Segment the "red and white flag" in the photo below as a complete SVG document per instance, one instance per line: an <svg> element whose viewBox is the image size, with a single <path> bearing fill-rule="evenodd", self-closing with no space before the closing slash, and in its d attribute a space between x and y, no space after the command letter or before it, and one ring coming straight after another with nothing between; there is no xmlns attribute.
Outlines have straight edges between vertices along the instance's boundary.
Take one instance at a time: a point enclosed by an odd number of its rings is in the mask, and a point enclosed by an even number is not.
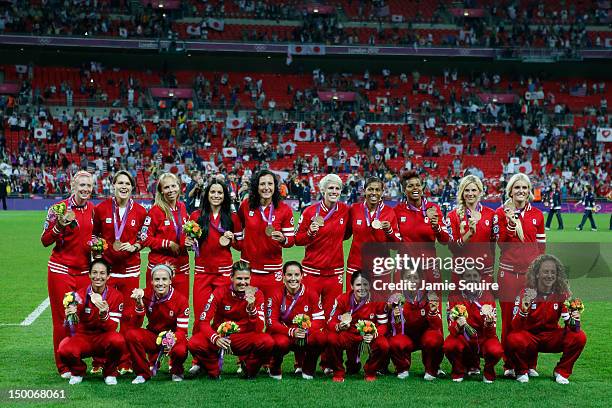
<svg viewBox="0 0 612 408"><path fill-rule="evenodd" d="M213 18L209 18L208 17L207 22L208 27L216 31L224 31L224 20L221 20Z"/></svg>
<svg viewBox="0 0 612 408"><path fill-rule="evenodd" d="M312 132L311 129L296 128L294 132L294 140L297 141L311 141L312 136Z"/></svg>
<svg viewBox="0 0 612 408"><path fill-rule="evenodd" d="M326 55L326 50L325 45L313 44L302 44L298 45L289 45L289 52L294 55Z"/></svg>
<svg viewBox="0 0 612 408"><path fill-rule="evenodd" d="M290 141L288 142L283 143L280 145L285 155L292 155L295 153L296 145L296 144Z"/></svg>
<svg viewBox="0 0 612 408"><path fill-rule="evenodd" d="M222 149L223 155L225 157L233 158L237 157L237 149L234 147L227 147Z"/></svg>
<svg viewBox="0 0 612 408"><path fill-rule="evenodd" d="M36 128L34 131L34 137L37 139L46 139L47 135L47 130L44 128Z"/></svg>
<svg viewBox="0 0 612 408"><path fill-rule="evenodd" d="M231 118L229 116L226 120L226 127L229 129L240 129L244 127L245 123L245 118L241 117L235 117Z"/></svg>
<svg viewBox="0 0 612 408"><path fill-rule="evenodd" d="M534 150L538 148L538 141L536 137L532 136L522 136L521 145L526 148L534 149Z"/></svg>
<svg viewBox="0 0 612 408"><path fill-rule="evenodd" d="M526 174L531 174L533 169L530 161L526 161L524 162L519 164L516 168L518 172Z"/></svg>
<svg viewBox="0 0 612 408"><path fill-rule="evenodd" d="M457 155L461 155L463 152L463 145L461 144L452 144L445 141L442 146L443 150L443 154Z"/></svg>
<svg viewBox="0 0 612 408"><path fill-rule="evenodd" d="M599 127L601 128L597 128L597 142L604 142L604 143L608 142L612 142L612 128L603 128Z"/></svg>
<svg viewBox="0 0 612 408"><path fill-rule="evenodd" d="M186 28L186 33L191 36L200 36L201 34L201 29L199 25L195 25L189 24Z"/></svg>

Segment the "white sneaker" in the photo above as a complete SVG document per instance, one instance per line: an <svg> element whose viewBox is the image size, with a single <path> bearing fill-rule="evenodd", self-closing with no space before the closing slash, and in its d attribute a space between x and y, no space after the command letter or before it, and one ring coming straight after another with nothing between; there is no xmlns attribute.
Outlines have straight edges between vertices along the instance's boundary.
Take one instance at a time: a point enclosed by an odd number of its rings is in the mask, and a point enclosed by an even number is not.
<svg viewBox="0 0 612 408"><path fill-rule="evenodd" d="M146 379L142 376L137 376L132 382L132 384L142 384L146 382Z"/></svg>
<svg viewBox="0 0 612 408"><path fill-rule="evenodd" d="M485 377L483 375L483 383L487 384L491 384L495 382L493 380L489 380Z"/></svg>
<svg viewBox="0 0 612 408"><path fill-rule="evenodd" d="M273 375L270 373L268 374L270 378L272 378L276 380L282 380L282 374L278 375Z"/></svg>
<svg viewBox="0 0 612 408"><path fill-rule="evenodd" d="M201 370L201 368L199 365L195 364L188 370L189 375L194 375L194 376L198 374Z"/></svg>
<svg viewBox="0 0 612 408"><path fill-rule="evenodd" d="M528 372L528 376L531 377L539 377L539 373L534 369L529 369Z"/></svg>
<svg viewBox="0 0 612 408"><path fill-rule="evenodd" d="M115 376L106 376L104 379L106 385L117 385L117 380Z"/></svg>
<svg viewBox="0 0 612 408"><path fill-rule="evenodd" d="M437 379L437 377L433 376L428 373L425 373L424 376L424 380L429 381L433 381Z"/></svg>
<svg viewBox="0 0 612 408"><path fill-rule="evenodd" d="M303 379L306 380L312 380L314 377L311 375L306 374L302 372L301 374Z"/></svg>
<svg viewBox="0 0 612 408"><path fill-rule="evenodd" d="M65 372L61 374L60 377L64 379L70 379L72 375L71 372Z"/></svg>
<svg viewBox="0 0 612 408"><path fill-rule="evenodd" d="M564 385L566 385L570 383L568 378L566 378L556 372L554 372L555 379L556 383Z"/></svg>
<svg viewBox="0 0 612 408"><path fill-rule="evenodd" d="M303 373L303 371L301 367L296 367L298 368L295 368L294 374L297 375L299 375Z"/></svg>
<svg viewBox="0 0 612 408"><path fill-rule="evenodd" d="M237 374L242 374L243 371L241 366L238 366L237 370L236 371Z"/></svg>
<svg viewBox="0 0 612 408"><path fill-rule="evenodd" d="M550 228L548 227L545 228L546 231L550 231Z"/></svg>
<svg viewBox="0 0 612 408"><path fill-rule="evenodd" d="M521 383L527 383L529 382L529 378L528 374L524 374L517 377L516 378L517 381Z"/></svg>
<svg viewBox="0 0 612 408"><path fill-rule="evenodd" d="M504 372L504 377L515 377L516 375L514 369L506 369Z"/></svg>
<svg viewBox="0 0 612 408"><path fill-rule="evenodd" d="M480 369L474 368L473 368L468 371L468 376L471 376L480 375L481 373Z"/></svg>
<svg viewBox="0 0 612 408"><path fill-rule="evenodd" d="M183 375L181 375L173 374L172 377L172 381L175 382L182 382L183 380Z"/></svg>
<svg viewBox="0 0 612 408"><path fill-rule="evenodd" d="M328 376L333 374L333 369L329 368L325 368L323 371L324 375Z"/></svg>
<svg viewBox="0 0 612 408"><path fill-rule="evenodd" d="M437 375L438 379L440 377L446 376L446 374L443 370L439 369L438 370Z"/></svg>
<svg viewBox="0 0 612 408"><path fill-rule="evenodd" d="M409 377L409 371L404 371L397 374L397 378L401 379L405 379Z"/></svg>
<svg viewBox="0 0 612 408"><path fill-rule="evenodd" d="M69 379L69 384L72 385L80 384L82 382L83 378L82 376L71 376L70 381Z"/></svg>
<svg viewBox="0 0 612 408"><path fill-rule="evenodd" d="M453 378L452 381L455 382L459 383L463 381L465 379L462 377L458 378Z"/></svg>

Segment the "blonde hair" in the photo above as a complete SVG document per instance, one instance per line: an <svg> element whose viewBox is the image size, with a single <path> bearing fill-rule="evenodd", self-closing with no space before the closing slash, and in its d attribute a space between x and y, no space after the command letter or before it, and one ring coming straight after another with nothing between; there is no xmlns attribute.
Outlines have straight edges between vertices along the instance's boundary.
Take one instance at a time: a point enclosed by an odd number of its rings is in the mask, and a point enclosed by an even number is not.
<svg viewBox="0 0 612 408"><path fill-rule="evenodd" d="M465 227L463 219L465 216L465 211L466 207L465 202L463 195L466 188L469 184L474 183L480 191L478 198L479 202L482 197L484 191L484 187L482 181L477 176L473 175L467 175L461 179L458 187L457 198L456 196L457 204L457 214L459 217L459 223L460 233L462 236L465 232Z"/></svg>
<svg viewBox="0 0 612 408"><path fill-rule="evenodd" d="M320 180L319 187L322 193L328 188L330 184L338 184L341 190L343 188L343 184L342 180L338 175L334 174L328 174Z"/></svg>
<svg viewBox="0 0 612 408"><path fill-rule="evenodd" d="M158 206L165 214L169 219L171 216L171 210L162 193L161 188L162 183L165 179L170 178L174 179L174 180L180 188L181 183L179 178L175 174L171 173L163 173L159 178L157 185L154 205Z"/></svg>
<svg viewBox="0 0 612 408"><path fill-rule="evenodd" d="M504 202L504 207L511 208L514 212L516 209L511 195L513 187L517 182L521 181L526 183L528 187L529 191L529 201L533 201L534 197L532 190L533 189L532 184L528 176L522 173L517 173L512 176L508 182L506 189L506 196L509 198ZM515 219L515 229L517 237L522 241L524 241L524 233L520 216Z"/></svg>
<svg viewBox="0 0 612 408"><path fill-rule="evenodd" d="M155 274L155 273L159 271L163 271L167 273L171 281L173 279L174 275L174 267L170 265L166 264L159 264L155 266L154 266L151 271L151 278L152 280Z"/></svg>
<svg viewBox="0 0 612 408"><path fill-rule="evenodd" d="M92 188L93 186L93 175L90 173L84 170L80 170L73 175L70 185L71 185L71 189L72 193L75 193L77 183L77 179L83 177L88 177L92 182Z"/></svg>

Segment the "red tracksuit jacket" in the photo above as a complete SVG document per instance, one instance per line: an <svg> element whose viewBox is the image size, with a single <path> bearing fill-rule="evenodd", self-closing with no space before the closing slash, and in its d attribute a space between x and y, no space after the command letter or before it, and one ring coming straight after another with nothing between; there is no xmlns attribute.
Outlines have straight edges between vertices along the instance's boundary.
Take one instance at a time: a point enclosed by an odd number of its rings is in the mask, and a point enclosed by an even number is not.
<svg viewBox="0 0 612 408"><path fill-rule="evenodd" d="M88 292L92 286L88 286L79 290L77 293L81 301L77 306L77 313L79 318L79 322L76 326L76 333L81 334L90 335L99 334L116 331L122 315L123 307L123 296L119 291L107 285L105 292L102 296L109 306L109 311L105 314L101 316L97 307L89 300Z"/></svg>
<svg viewBox="0 0 612 408"><path fill-rule="evenodd" d="M364 243L373 242L400 242L401 238L394 209L381 203L378 208L374 213L370 213L365 202L352 204L349 212L350 224L353 238L347 262L347 270L351 272L362 270L362 247ZM391 225L391 229L387 231L377 230L370 226L372 219L373 221L380 208L379 221L389 221Z"/></svg>
<svg viewBox="0 0 612 408"><path fill-rule="evenodd" d="M432 314L429 309L427 297L421 291L417 291L416 299L407 299L403 306L402 312L404 319L404 334L411 337L420 337L424 331L430 329L442 331L442 321L440 311ZM392 314L390 312L389 319L389 335L393 335L394 329L396 334L402 334L401 326L401 322L395 322Z"/></svg>
<svg viewBox="0 0 612 408"><path fill-rule="evenodd" d="M310 317L312 324L310 331L319 331L323 329L325 325L325 318L323 309L319 306L319 297L317 293L308 289L303 283L296 296L300 295L294 306L284 319L282 318L283 314L283 310L287 311L296 297L288 293L285 287L279 288L272 296L268 298L266 306L267 312L267 332L270 334L283 334L292 337L297 326L292 323L294 317L299 314L304 314Z"/></svg>
<svg viewBox="0 0 612 408"><path fill-rule="evenodd" d="M541 332L550 331L560 328L559 321L562 317L566 322L570 319L570 315L564 303L569 296L565 294L552 294L545 298L539 294L532 303L528 313L524 313L521 309L521 305L525 290L523 290L519 298L515 304L514 315L512 322L512 331L521 330L525 330L536 334Z"/></svg>
<svg viewBox="0 0 612 408"><path fill-rule="evenodd" d="M310 234L309 229L319 207L319 203L314 204L305 209L300 219L296 235L296 245L305 246L305 254L302 264L304 272L315 275L330 276L344 273L344 262L343 241L350 236L350 230L349 207L344 203L338 202L337 210L326 220L323 226L314 235ZM325 204L321 201L319 215L325 218L331 209L326 208Z"/></svg>
<svg viewBox="0 0 612 408"><path fill-rule="evenodd" d="M350 328L348 330L358 335L359 333L355 326L359 320L367 320L371 321L376 325L377 331L376 337L385 335L388 327L388 317L386 309L386 304L383 302L367 302L358 308L356 304L350 304L353 297L353 291L339 295L336 299L328 320L328 329L337 332L337 326L340 322L341 315L352 310L352 319Z"/></svg>
<svg viewBox="0 0 612 408"><path fill-rule="evenodd" d="M217 329L221 323L228 321L234 321L240 328L240 333L244 333L255 332L259 333L263 332L265 324L264 319L264 297L262 292L258 290L255 295L255 309L252 314L246 311L247 303L243 297L238 297L232 289L231 285L227 285L216 289L211 296L200 317L201 325L201 329L205 336L214 344L218 337Z"/></svg>
<svg viewBox="0 0 612 408"><path fill-rule="evenodd" d="M200 242L199 255L195 257L195 273L209 273L230 274L233 262L232 259L231 247L239 251L242 240L242 229L239 217L236 213L232 213L233 231L235 239L230 246L224 247L219 244L219 239L222 234L217 229L212 226L209 227L209 231L206 240ZM196 210L190 215L190 220L198 222L201 214L201 210ZM212 214L210 216L210 223L218 227L220 222L220 215L215 220Z"/></svg>
<svg viewBox="0 0 612 408"><path fill-rule="evenodd" d="M403 242L410 243L421 243L424 245L417 245L419 250L415 251L419 254L423 253L425 257L436 257L435 244L436 240L442 243L446 243L453 240L444 224L444 220L439 206L423 199L424 208L416 210L411 208L404 202L398 204L394 209L398 222L400 234ZM427 216L422 213L431 207L436 208L438 215L439 222L438 223L439 227L434 231ZM409 248L417 249L413 245Z"/></svg>
<svg viewBox="0 0 612 408"><path fill-rule="evenodd" d="M485 326L483 316L480 309L486 304L491 305L496 316L496 305L494 295L490 292L484 291L478 299L471 301L461 293L454 292L449 297L447 311L449 318L449 331L451 335L456 336L463 335L463 331L459 331L458 327L456 322L450 319L450 310L456 305L461 304L465 306L468 314L467 323L477 331L477 335L479 340L491 337L496 337L496 319L491 326Z"/></svg>
<svg viewBox="0 0 612 408"><path fill-rule="evenodd" d="M241 259L248 262L253 273L262 274L267 274L277 272L281 270L283 261L282 256L282 248L288 248L294 245L294 222L293 213L290 207L283 202L279 203L278 208L274 209L272 225L276 231L280 231L286 236L286 242L283 244L273 240L264 233L267 225L262 216L259 207L253 210L250 209L248 200L244 200L240 206L238 213L243 230ZM266 217L269 217L270 211L270 205L263 210Z"/></svg>
<svg viewBox="0 0 612 408"><path fill-rule="evenodd" d="M56 225L57 221L56 217L51 208L49 209L41 238L42 244L47 247L55 243L50 259L49 264L51 272L66 274L76 271L81 272L79 274L87 274L91 255L90 246L86 243L92 239L94 212L94 203L88 202L81 208L77 207L73 197L60 201L66 203L67 209L71 209L76 214L76 227L66 226L63 231Z"/></svg>
<svg viewBox="0 0 612 408"><path fill-rule="evenodd" d="M169 330L175 333L181 332L187 337L189 318L189 304L187 299L171 287L167 297L160 299L156 298L152 289L147 288L143 298L144 308L135 307L136 318L135 323L135 327L141 327L143 323L145 314L148 320L147 329L156 334Z"/></svg>
<svg viewBox="0 0 612 408"><path fill-rule="evenodd" d="M115 240L115 231L114 222L117 222L117 229L119 229L123 220L120 218L118 207L115 206L115 214L113 217L113 206L114 198L110 198L100 203L95 209L94 222L94 235L104 238L110 247L103 254L104 259L112 265L116 269L126 269L125 274L134 274L134 276L139 276L140 270L140 255L139 251L132 253L125 251L116 252L113 248L113 243ZM127 220L119 242L134 244L139 241L140 233L147 215L146 209L141 205L130 200L127 207Z"/></svg>

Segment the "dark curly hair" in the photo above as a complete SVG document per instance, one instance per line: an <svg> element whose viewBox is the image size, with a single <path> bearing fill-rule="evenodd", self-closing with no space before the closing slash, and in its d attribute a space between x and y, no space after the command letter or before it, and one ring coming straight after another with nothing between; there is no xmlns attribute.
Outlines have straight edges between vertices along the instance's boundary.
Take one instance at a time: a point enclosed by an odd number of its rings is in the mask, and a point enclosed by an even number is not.
<svg viewBox="0 0 612 408"><path fill-rule="evenodd" d="M248 199L249 201L249 207L252 211L257 208L261 205L260 200L260 195L258 189L260 179L264 176L269 175L273 176L274 184L274 192L272 196L272 202L275 208L277 208L281 200L280 191L280 184L278 179L274 173L269 170L261 170L253 175L251 179Z"/></svg>
<svg viewBox="0 0 612 408"><path fill-rule="evenodd" d="M543 263L547 261L551 261L556 265L557 278L553 286L553 292L557 294L566 294L571 296L571 291L568 284L566 269L562 262L555 256L550 254L542 254L533 260L528 269L527 276L527 287L537 289L538 283L539 273Z"/></svg>

